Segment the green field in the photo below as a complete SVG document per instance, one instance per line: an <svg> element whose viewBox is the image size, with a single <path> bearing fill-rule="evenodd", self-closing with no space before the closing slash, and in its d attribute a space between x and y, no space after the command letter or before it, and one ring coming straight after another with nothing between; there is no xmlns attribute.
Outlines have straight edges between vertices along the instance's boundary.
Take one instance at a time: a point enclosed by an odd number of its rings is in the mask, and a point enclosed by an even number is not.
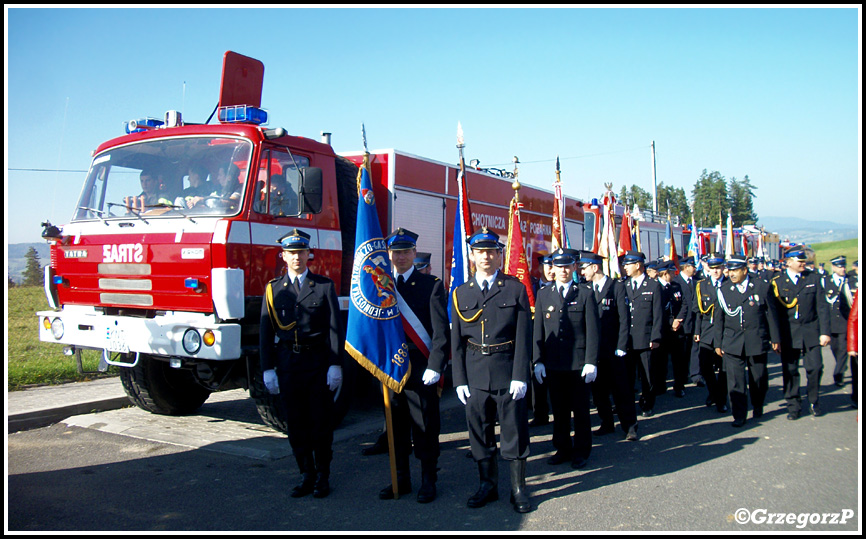
<svg viewBox="0 0 866 539"><path fill-rule="evenodd" d="M846 256L848 264L847 269L852 270L852 263L858 259L858 239L851 239L842 241L810 244L810 246L815 252L816 266L821 263L825 263L825 267L829 272L830 266L830 260L840 255Z"/></svg>
<svg viewBox="0 0 866 539"><path fill-rule="evenodd" d="M79 374L74 357L63 356L61 345L44 343L39 340L38 321L35 312L49 309L42 287L18 287L7 289L8 325L7 355L8 391L23 389L28 386L44 384L54 384L92 379L96 376ZM86 350L83 354L84 371L95 371L99 360L99 353ZM110 368L108 375L115 375Z"/></svg>

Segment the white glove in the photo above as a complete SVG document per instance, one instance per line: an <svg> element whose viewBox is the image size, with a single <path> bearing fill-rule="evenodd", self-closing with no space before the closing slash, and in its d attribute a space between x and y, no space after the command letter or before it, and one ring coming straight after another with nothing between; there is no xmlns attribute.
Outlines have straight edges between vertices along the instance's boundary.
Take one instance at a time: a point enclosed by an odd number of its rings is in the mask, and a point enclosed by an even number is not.
<svg viewBox="0 0 866 539"><path fill-rule="evenodd" d="M268 369L263 372L263 378L266 388L270 394L275 395L280 393L279 383L278 382L278 377L275 369Z"/></svg>
<svg viewBox="0 0 866 539"><path fill-rule="evenodd" d="M543 380L546 376L546 370L544 364L540 363L537 363L534 368L534 373L537 380L539 384L543 384Z"/></svg>
<svg viewBox="0 0 866 539"><path fill-rule="evenodd" d="M626 352L622 350L618 349L615 351L615 355L618 357L622 357L626 356Z"/></svg>
<svg viewBox="0 0 866 539"><path fill-rule="evenodd" d="M512 380L510 386L509 393L512 394L513 400L519 400L525 396L527 389L527 383L520 381Z"/></svg>
<svg viewBox="0 0 866 539"><path fill-rule="evenodd" d="M462 385L456 387L457 394L460 401L465 405L467 404L467 399L470 397L469 388L467 385Z"/></svg>
<svg viewBox="0 0 866 539"><path fill-rule="evenodd" d="M327 374L327 381L330 391L335 391L340 388L343 380L342 375L342 370L340 366L336 365L333 365L329 367Z"/></svg>
<svg viewBox="0 0 866 539"><path fill-rule="evenodd" d="M596 379L597 375L597 369L595 365L589 364L585 364L584 368L583 368L581 376L585 377L585 383L591 383Z"/></svg>
<svg viewBox="0 0 866 539"><path fill-rule="evenodd" d="M422 382L426 385L430 385L434 384L440 380L440 374L435 371L431 369L426 369L422 376Z"/></svg>

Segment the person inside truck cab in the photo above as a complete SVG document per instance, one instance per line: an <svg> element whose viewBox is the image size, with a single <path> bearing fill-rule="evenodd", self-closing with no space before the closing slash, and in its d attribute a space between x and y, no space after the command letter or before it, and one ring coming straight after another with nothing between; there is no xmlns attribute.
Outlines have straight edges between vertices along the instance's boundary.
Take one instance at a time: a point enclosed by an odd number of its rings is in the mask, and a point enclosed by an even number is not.
<svg viewBox="0 0 866 539"><path fill-rule="evenodd" d="M292 186L287 183L284 175L280 174L276 174L271 177L271 181L269 190L270 202L270 214L274 216L295 216L298 212L298 197Z"/></svg>
<svg viewBox="0 0 866 539"><path fill-rule="evenodd" d="M201 165L193 165L189 168L188 175L189 187L183 190L179 196L175 199L175 205L191 209L204 203L205 198L213 191L211 183L207 181L208 175L207 169Z"/></svg>
<svg viewBox="0 0 866 539"><path fill-rule="evenodd" d="M240 168L231 162L230 164L219 168L217 173L216 184L209 196L208 206L216 208L227 208L231 210L237 209L241 198L242 187L239 182Z"/></svg>
<svg viewBox="0 0 866 539"><path fill-rule="evenodd" d="M140 175L140 183L143 191L139 194L139 200L143 202L143 206L142 211L150 206L155 206L161 204L165 204L172 205L171 201L164 197L161 189L162 183L162 178L155 170L149 169L144 169Z"/></svg>

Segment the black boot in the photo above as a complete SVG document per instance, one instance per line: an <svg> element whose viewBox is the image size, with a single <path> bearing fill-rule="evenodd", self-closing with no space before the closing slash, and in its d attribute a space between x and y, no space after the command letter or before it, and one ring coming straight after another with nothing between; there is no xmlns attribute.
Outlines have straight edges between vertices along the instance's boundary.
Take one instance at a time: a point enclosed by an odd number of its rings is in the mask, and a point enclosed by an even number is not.
<svg viewBox="0 0 866 539"><path fill-rule="evenodd" d="M299 498L313 493L315 481L315 467L313 463L313 458L312 454L304 454L302 455L296 455L296 460L302 476L302 482L291 490L290 496L294 498Z"/></svg>
<svg viewBox="0 0 866 539"><path fill-rule="evenodd" d="M480 508L490 502L498 500L498 471L497 455L477 462L479 472L480 482L479 490L468 500L467 505L470 508Z"/></svg>
<svg viewBox="0 0 866 539"><path fill-rule="evenodd" d="M313 498L324 498L330 494L329 482L330 464L333 452L329 451L316 451L316 475L313 493Z"/></svg>
<svg viewBox="0 0 866 539"><path fill-rule="evenodd" d="M429 503L435 500L437 492L436 493L437 470L437 461L434 460L426 462L422 462L422 483L417 495L416 499L418 503Z"/></svg>
<svg viewBox="0 0 866 539"><path fill-rule="evenodd" d="M526 513L531 511L532 509L527 490L525 478L526 476L526 459L516 459L511 462L510 469L510 474L512 487L511 502L518 513Z"/></svg>

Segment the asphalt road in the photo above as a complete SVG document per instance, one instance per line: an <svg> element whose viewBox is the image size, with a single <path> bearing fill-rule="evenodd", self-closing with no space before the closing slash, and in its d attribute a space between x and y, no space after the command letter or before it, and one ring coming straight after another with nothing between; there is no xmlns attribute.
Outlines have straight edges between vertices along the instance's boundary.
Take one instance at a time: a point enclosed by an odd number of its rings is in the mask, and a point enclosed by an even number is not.
<svg viewBox="0 0 866 539"><path fill-rule="evenodd" d="M143 530L388 531L405 530L473 532L482 531L638 531L795 532L802 531L855 532L860 529L860 427L857 410L850 407L850 382L841 390L832 385L832 359L826 358L821 400L825 416L788 421L782 401L779 359L771 360L770 389L763 419L736 430L730 426L731 418L703 405L707 390L689 385L684 400L668 395L658 398L655 417L640 420L640 442L625 442L620 433L597 438L587 467L576 472L566 464L552 467L545 462L552 453L550 425L532 430L532 454L526 471L535 511L521 516L510 508L507 463L500 462L500 500L480 509L467 509L466 500L477 489L477 469L470 458L462 406L450 391L444 400L438 499L427 506L415 503L415 492L392 501L379 501L376 493L389 482L387 456L362 457L358 450L375 439L381 416L377 409L360 410L338 434L331 477L332 494L324 499L291 499L287 493L299 480L294 460L287 452L260 458L241 450L260 440L272 445L275 438L247 417L250 400L208 404L194 418L146 417L157 428L178 433L174 444L110 431L119 422L135 421L140 410L128 409L76 419L87 427L63 424L7 435L7 531ZM185 432L197 436L188 421L213 426L235 420L246 433L241 439L229 439L189 446L181 443ZM413 459L413 485L416 492L420 482L420 465Z"/></svg>

